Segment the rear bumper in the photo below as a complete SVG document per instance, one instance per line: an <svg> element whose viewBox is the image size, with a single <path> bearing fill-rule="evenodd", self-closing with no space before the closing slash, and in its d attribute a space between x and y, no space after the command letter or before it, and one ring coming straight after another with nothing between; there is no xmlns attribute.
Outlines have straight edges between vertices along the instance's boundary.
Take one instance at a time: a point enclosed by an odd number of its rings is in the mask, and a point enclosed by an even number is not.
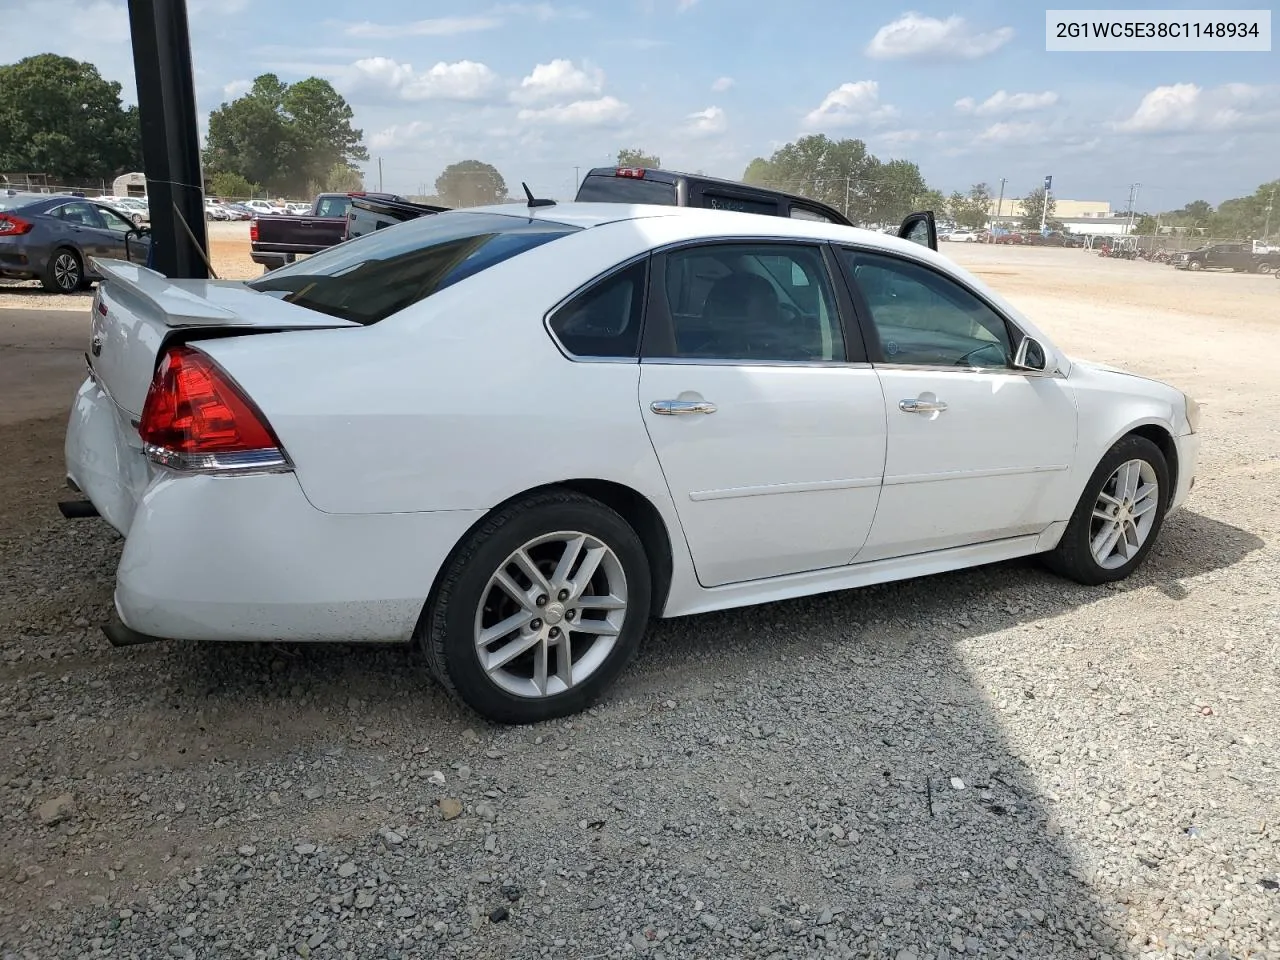
<svg viewBox="0 0 1280 960"><path fill-rule="evenodd" d="M271 641L402 642L410 639L437 572L458 540L484 512L450 511L397 514L334 515L321 512L308 503L293 473L223 477L170 475L162 472L146 491L138 505L118 569L115 605L122 622L139 633L176 639L224 641Z"/></svg>
<svg viewBox="0 0 1280 960"><path fill-rule="evenodd" d="M256 263L264 266L269 270L280 268L293 261L294 257L290 254L251 252L251 259Z"/></svg>

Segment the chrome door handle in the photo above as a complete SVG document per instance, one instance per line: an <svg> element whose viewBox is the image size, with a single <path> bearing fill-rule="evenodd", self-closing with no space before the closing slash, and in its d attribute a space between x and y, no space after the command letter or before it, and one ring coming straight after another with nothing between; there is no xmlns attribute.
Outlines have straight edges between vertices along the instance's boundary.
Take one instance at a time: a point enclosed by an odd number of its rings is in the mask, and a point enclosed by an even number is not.
<svg viewBox="0 0 1280 960"><path fill-rule="evenodd" d="M660 400L651 402L650 408L653 413L666 416L696 414L711 414L716 412L717 408L714 403L703 401Z"/></svg>
<svg viewBox="0 0 1280 960"><path fill-rule="evenodd" d="M947 403L940 401L928 401L917 399L904 399L899 402L899 408L902 412L911 413L925 413L944 412L948 407Z"/></svg>

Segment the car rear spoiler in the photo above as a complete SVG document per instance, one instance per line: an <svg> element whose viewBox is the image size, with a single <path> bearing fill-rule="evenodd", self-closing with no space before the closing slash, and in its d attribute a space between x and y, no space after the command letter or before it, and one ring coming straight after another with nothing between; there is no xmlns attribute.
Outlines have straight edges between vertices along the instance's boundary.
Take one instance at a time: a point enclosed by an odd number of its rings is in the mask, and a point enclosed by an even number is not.
<svg viewBox="0 0 1280 960"><path fill-rule="evenodd" d="M162 317L165 325L171 327L199 327L243 324L244 320L236 314L175 285L173 281L157 271L131 262L105 258L90 258L92 268L115 293L138 302L146 311Z"/></svg>

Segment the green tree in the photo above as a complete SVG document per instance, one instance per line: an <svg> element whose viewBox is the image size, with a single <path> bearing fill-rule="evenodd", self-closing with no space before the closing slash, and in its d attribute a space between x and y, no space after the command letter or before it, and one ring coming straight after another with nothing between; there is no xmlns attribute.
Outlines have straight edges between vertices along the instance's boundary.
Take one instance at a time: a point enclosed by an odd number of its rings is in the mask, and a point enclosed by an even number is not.
<svg viewBox="0 0 1280 960"><path fill-rule="evenodd" d="M361 143L362 131L351 127L352 110L327 81L312 77L290 86L271 73L257 77L249 93L229 103L224 103L210 114L204 161L209 173L236 173L253 183L261 184L273 194L299 195L312 183L324 182L337 162L353 168L355 162L369 158Z"/></svg>
<svg viewBox="0 0 1280 960"><path fill-rule="evenodd" d="M877 183L885 165L867 152L863 141L854 139L833 141L824 135L809 135L782 147L766 160L754 159L743 177L749 181L810 197L842 211L854 222L868 222L898 187L892 186L877 193ZM908 173L900 168L892 176L899 184Z"/></svg>
<svg viewBox="0 0 1280 960"><path fill-rule="evenodd" d="M436 194L444 200L445 205L453 207L467 207L502 202L507 198L508 192L504 179L494 166L475 160L467 160L448 165L435 182Z"/></svg>
<svg viewBox="0 0 1280 960"><path fill-rule="evenodd" d="M617 167L633 167L658 168L662 165L659 156L647 153L639 148L623 148L618 151L617 158Z"/></svg>
<svg viewBox="0 0 1280 960"><path fill-rule="evenodd" d="M929 188L925 190L917 200L918 208L921 210L934 212L937 217L941 217L945 215L948 208L948 200L941 191Z"/></svg>
<svg viewBox="0 0 1280 960"><path fill-rule="evenodd" d="M992 216L993 197L989 185L985 183L973 184L967 194L953 193L950 205L950 211L957 224L971 230L980 230L985 229Z"/></svg>
<svg viewBox="0 0 1280 960"><path fill-rule="evenodd" d="M1054 219L1056 202L1052 194L1048 194L1046 204L1046 192L1042 187L1038 187L1022 198L1022 211L1021 224L1024 229L1039 231L1043 214L1046 226L1057 226L1058 222Z"/></svg>
<svg viewBox="0 0 1280 960"><path fill-rule="evenodd" d="M214 174L208 178L209 190L215 196L222 198L234 198L238 199L251 198L262 189L258 185L251 183L242 176L235 173L222 172Z"/></svg>
<svg viewBox="0 0 1280 960"><path fill-rule="evenodd" d="M1157 232L1158 224L1157 219L1153 216L1149 214L1142 214L1136 218L1133 232L1139 235L1153 235Z"/></svg>
<svg viewBox="0 0 1280 960"><path fill-rule="evenodd" d="M104 80L94 65L53 54L40 54L0 67L0 170L46 174L55 180L110 179L123 172L142 169L140 126L136 108L123 108L120 99L121 84Z"/></svg>
<svg viewBox="0 0 1280 960"><path fill-rule="evenodd" d="M364 191L364 180L360 172L343 162L337 162L330 168L323 183L323 191L318 190L313 192L334 192L348 193Z"/></svg>
<svg viewBox="0 0 1280 960"><path fill-rule="evenodd" d="M867 218L872 222L889 225L898 223L909 213L922 209L924 196L929 192L917 165L907 160L893 160L882 164L876 161L871 188L869 192L870 210Z"/></svg>

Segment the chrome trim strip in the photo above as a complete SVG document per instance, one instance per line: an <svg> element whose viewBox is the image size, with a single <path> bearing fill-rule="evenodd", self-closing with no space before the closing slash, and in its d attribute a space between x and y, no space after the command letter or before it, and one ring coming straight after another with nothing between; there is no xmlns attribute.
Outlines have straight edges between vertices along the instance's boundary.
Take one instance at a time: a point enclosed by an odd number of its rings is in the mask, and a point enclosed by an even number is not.
<svg viewBox="0 0 1280 960"><path fill-rule="evenodd" d="M914 372L959 373L974 373L988 375L1006 375L1020 377L1032 377L1065 379L1066 375L1059 371L1050 372L1022 370L1010 367L961 367L951 364L897 364L885 362L872 364L877 370L891 371L898 370Z"/></svg>
<svg viewBox="0 0 1280 960"><path fill-rule="evenodd" d="M824 361L750 360L684 358L646 358L640 362L647 365L725 366L780 367L821 367L851 369L872 369L872 364L865 362Z"/></svg>
<svg viewBox="0 0 1280 960"><path fill-rule="evenodd" d="M184 473L216 474L256 472L290 472L294 467L280 449L270 448L232 453L195 455L179 453L153 444L144 444L142 451L148 460L163 467Z"/></svg>
<svg viewBox="0 0 1280 960"><path fill-rule="evenodd" d="M693 491L688 494L689 500L697 502L779 494L787 494L864 488L881 485L881 477L874 477L811 481L804 481L711 490Z"/></svg>
<svg viewBox="0 0 1280 960"><path fill-rule="evenodd" d="M1070 469L1070 465L1055 465L1020 467L1010 467L937 473L901 475L894 476L886 475L883 482L885 486L936 482L954 480L978 479L1029 474L1036 474L1066 471Z"/></svg>

